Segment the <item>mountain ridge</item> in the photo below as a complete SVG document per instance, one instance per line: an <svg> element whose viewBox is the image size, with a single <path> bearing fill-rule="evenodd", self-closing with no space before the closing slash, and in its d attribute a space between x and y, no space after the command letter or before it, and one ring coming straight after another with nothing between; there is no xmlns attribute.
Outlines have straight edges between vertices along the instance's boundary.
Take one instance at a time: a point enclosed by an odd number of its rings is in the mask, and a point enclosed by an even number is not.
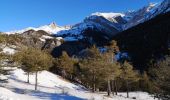
<svg viewBox="0 0 170 100"><path fill-rule="evenodd" d="M123 13L115 13L111 12L107 13L101 13L99 12L93 13L89 16L85 17L85 19L81 22L71 26L60 26L56 25L53 21L51 24L38 27L38 28L31 27L21 30L17 31L5 32L7 34L13 34L18 33L20 34L25 32L26 31L31 30L31 29L36 31L41 30L45 31L50 34L55 34L53 35L66 38L65 40L77 41L78 40L83 38L83 35L86 30L92 29L90 30L100 31L101 33L105 33L104 37L110 38L120 32L128 29L139 24L149 20L156 16L157 15L170 11L170 0L164 0L163 2L159 4L151 3L149 5L142 8L136 11L129 12Z"/></svg>

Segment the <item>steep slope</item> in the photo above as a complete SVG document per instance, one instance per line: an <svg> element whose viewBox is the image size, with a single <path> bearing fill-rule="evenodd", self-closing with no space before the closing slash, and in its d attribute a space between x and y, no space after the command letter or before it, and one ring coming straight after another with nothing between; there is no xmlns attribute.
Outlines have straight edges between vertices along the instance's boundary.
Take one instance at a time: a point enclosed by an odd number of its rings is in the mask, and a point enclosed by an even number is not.
<svg viewBox="0 0 170 100"><path fill-rule="evenodd" d="M94 13L84 19L83 22L80 23L72 26L73 27L69 30L66 30L60 31L56 33L56 36L60 36L66 38L71 38L75 40L79 40L83 38L85 37L83 36L89 36L93 38L100 37L101 40L108 40L113 36L120 32L128 29L139 24L149 20L160 14L168 12L170 8L170 4L169 0L164 0L162 3L158 4L150 3L149 5L142 8L136 11L130 12L124 13L126 14L120 13L99 13L101 12Z"/></svg>
<svg viewBox="0 0 170 100"><path fill-rule="evenodd" d="M104 37L108 37L104 39L106 39L113 36L114 35L120 31L121 29L120 25L117 23L113 23L101 16L92 15L94 16L90 16L84 19L84 21L80 23L73 26L72 27L70 30L64 30L57 33L56 36L69 37L73 37L78 40L78 39L82 39L84 37L82 36L87 36L86 31L89 30L101 32L104 34L96 34L96 36L99 35L103 35L103 39Z"/></svg>
<svg viewBox="0 0 170 100"><path fill-rule="evenodd" d="M136 25L140 23L142 23L151 19L156 16L160 14L165 13L169 11L170 11L170 0L164 0L163 2L159 4L151 3L149 5L142 8L137 11L129 12L125 14L125 18L128 19L128 24L127 22L124 26L123 24L124 31L125 30Z"/></svg>
<svg viewBox="0 0 170 100"><path fill-rule="evenodd" d="M136 67L137 68L142 70L146 70L147 68L147 66L151 59L161 59L165 56L164 55L168 53L169 44L170 38L170 28L169 30L170 24L170 12L169 12L165 14L162 14L149 21L146 22L138 25L134 27L116 35L113 39L117 40L119 46L122 51L128 52L131 58L131 60Z"/></svg>

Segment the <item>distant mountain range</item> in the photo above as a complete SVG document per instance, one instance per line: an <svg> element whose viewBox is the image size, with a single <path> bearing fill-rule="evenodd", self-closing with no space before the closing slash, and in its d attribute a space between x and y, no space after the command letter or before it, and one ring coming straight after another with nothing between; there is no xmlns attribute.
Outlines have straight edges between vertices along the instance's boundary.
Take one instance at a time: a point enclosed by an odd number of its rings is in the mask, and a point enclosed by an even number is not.
<svg viewBox="0 0 170 100"><path fill-rule="evenodd" d="M170 0L164 0L163 2L159 4L151 3L149 5L142 8L136 11L129 11L125 13L111 13L113 12L107 13L99 13L101 12L94 13L87 17L81 22L71 26L59 26L54 23L54 22L48 25L45 25L37 28L31 27L24 29L15 31L5 32L7 34L13 34L18 33L20 34L25 32L26 31L31 30L35 30L36 31L41 30L45 31L50 34L55 34L53 35L65 38L66 41L75 41L79 39L82 39L84 34L87 30L94 30L98 32L104 33L104 37L105 39L109 39L116 34L123 31L128 29L139 24L149 20L150 19L151 19L157 15L170 11Z"/></svg>

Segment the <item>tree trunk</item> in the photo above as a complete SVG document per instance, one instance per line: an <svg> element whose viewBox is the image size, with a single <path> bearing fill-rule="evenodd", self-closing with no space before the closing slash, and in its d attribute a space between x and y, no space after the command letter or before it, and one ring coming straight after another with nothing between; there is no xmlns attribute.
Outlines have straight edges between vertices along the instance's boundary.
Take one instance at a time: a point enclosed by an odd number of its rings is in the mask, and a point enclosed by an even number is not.
<svg viewBox="0 0 170 100"><path fill-rule="evenodd" d="M62 70L62 75L64 79L66 78L66 74L65 70Z"/></svg>
<svg viewBox="0 0 170 100"><path fill-rule="evenodd" d="M115 92L115 87L114 80L112 80L112 92L113 96Z"/></svg>
<svg viewBox="0 0 170 100"><path fill-rule="evenodd" d="M36 71L35 76L35 90L37 90L38 78L38 71Z"/></svg>
<svg viewBox="0 0 170 100"><path fill-rule="evenodd" d="M28 71L27 75L28 73L27 79L27 83L29 83L29 75L30 73Z"/></svg>
<svg viewBox="0 0 170 100"><path fill-rule="evenodd" d="M117 88L117 84L116 80L114 81L115 87L115 92L117 96L118 94L117 91L118 93Z"/></svg>
<svg viewBox="0 0 170 100"><path fill-rule="evenodd" d="M110 80L108 80L107 83L108 83L108 87L107 92L108 92L108 96L110 96L111 91Z"/></svg>
<svg viewBox="0 0 170 100"><path fill-rule="evenodd" d="M128 80L126 80L126 84L127 92L127 98L129 98L129 87Z"/></svg>
<svg viewBox="0 0 170 100"><path fill-rule="evenodd" d="M96 89L95 78L94 71L93 73L93 91L94 93Z"/></svg>
<svg viewBox="0 0 170 100"><path fill-rule="evenodd" d="M94 82L93 84L93 92L95 92L96 88L96 86Z"/></svg>
<svg viewBox="0 0 170 100"><path fill-rule="evenodd" d="M70 74L70 78L73 82L74 78L73 80L73 76L74 75Z"/></svg>

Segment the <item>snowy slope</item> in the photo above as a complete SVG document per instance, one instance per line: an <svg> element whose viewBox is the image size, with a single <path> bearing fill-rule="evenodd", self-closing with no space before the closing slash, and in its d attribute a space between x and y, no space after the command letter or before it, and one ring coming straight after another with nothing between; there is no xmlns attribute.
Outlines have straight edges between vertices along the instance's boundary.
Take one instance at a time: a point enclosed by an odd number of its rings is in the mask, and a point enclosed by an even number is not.
<svg viewBox="0 0 170 100"><path fill-rule="evenodd" d="M39 84L37 85L41 86L56 87L64 88L75 89L81 89L80 87L69 82L68 82L60 77L53 74L47 71L43 71L38 74L39 78L38 80ZM27 76L23 70L19 69L16 70L12 72L11 71L12 76L10 78L19 80L25 82L27 81ZM31 75L30 78L30 83L33 84L35 83L35 75Z"/></svg>
<svg viewBox="0 0 170 100"><path fill-rule="evenodd" d="M56 33L62 30L67 30L71 27L67 27L57 26L54 22L48 25L41 26L37 28L31 27L29 27L25 29L8 32L4 32L7 34L12 34L19 33L20 34L24 32L29 30L33 30L38 31L39 30L43 30L51 34L54 33Z"/></svg>
<svg viewBox="0 0 170 100"><path fill-rule="evenodd" d="M27 75L20 69L15 69L15 70L11 72L11 74L7 77L9 78L8 83L3 84L3 87L0 87L0 100L133 100L132 97L136 97L137 100L158 100L156 99L155 99L147 93L141 92L134 92L130 93L130 97L132 98L127 99L126 97L125 99L126 93L119 93L119 95L117 96L109 97L105 97L106 93L92 93L82 88L82 86L75 84L68 82L70 81L65 80L59 76L53 74L47 71L43 71L40 73L38 73L38 91L34 91L34 85L35 81L34 79L35 75L34 74L30 75L30 82L31 84L26 83L27 77ZM0 85L2 85L1 82Z"/></svg>
<svg viewBox="0 0 170 100"><path fill-rule="evenodd" d="M139 24L140 23L142 23L149 20L158 15L161 14L165 13L170 11L170 0L165 0L161 3L150 3L149 5L142 8L136 11L129 12L125 13L125 16L123 17L129 21L124 25L123 26L124 30L128 29L129 28Z"/></svg>

